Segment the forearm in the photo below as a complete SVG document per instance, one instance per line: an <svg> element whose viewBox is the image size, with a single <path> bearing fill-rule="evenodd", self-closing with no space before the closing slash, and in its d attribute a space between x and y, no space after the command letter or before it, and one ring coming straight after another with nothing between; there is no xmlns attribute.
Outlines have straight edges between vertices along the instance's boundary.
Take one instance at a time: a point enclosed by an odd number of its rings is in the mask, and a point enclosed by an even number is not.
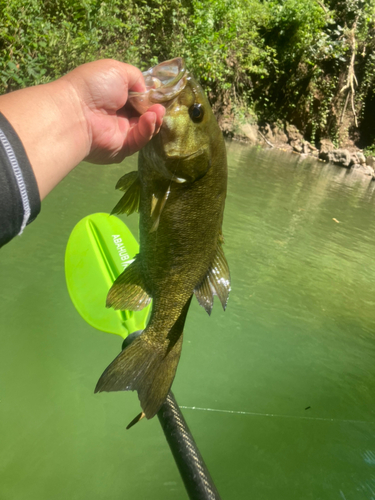
<svg viewBox="0 0 375 500"><path fill-rule="evenodd" d="M41 200L56 185L80 162L90 153L90 139L86 120L78 97L73 86L67 80L61 79L54 82L13 92L0 97L0 110L12 125L22 142L34 172L38 186Z"/></svg>
<svg viewBox="0 0 375 500"><path fill-rule="evenodd" d="M33 181L32 193L36 191L35 179L41 200L77 165L84 159L103 164L117 163L138 151L157 133L161 125L165 110L160 104L154 104L141 116L125 107L128 97L128 91L145 92L145 84L141 71L133 66L113 60L100 60L80 66L54 82L21 90L0 96L0 111L8 121L12 138L23 151L24 165L19 165ZM12 227L0 242L5 241L22 231L27 218L27 199L23 204L24 183L21 175L17 175L18 167L12 164L12 150L0 144L3 149L3 167L0 171L0 187L7 190L7 199L3 196L3 204L6 208L15 200L16 219L9 211L8 218L12 223ZM6 210L0 207L0 214L6 215Z"/></svg>

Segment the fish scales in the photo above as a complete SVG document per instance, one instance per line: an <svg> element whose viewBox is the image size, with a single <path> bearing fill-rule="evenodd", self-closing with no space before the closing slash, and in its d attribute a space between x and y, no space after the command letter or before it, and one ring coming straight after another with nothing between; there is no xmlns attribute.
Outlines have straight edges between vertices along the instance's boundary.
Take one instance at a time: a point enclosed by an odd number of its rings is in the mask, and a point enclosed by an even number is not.
<svg viewBox="0 0 375 500"><path fill-rule="evenodd" d="M135 260L117 279L108 294L107 305L117 309L140 310L153 300L151 316L144 332L111 363L99 380L95 392L119 390L137 390L144 416L151 418L157 413L164 401L172 384L180 357L185 320L193 293L210 315L214 295L218 295L224 309L230 292L229 269L222 250L223 237L221 231L227 184L227 170L225 144L222 135L204 92L192 76L186 72L180 58L158 65L177 64L183 67L181 78L185 80L183 86L178 80L178 89L172 97L170 88L167 101L155 100L166 105L166 114L160 132L139 152L138 173L126 174L116 186L126 192L113 212L129 214L139 206L140 218L140 250ZM158 67L151 69L157 75Z"/></svg>

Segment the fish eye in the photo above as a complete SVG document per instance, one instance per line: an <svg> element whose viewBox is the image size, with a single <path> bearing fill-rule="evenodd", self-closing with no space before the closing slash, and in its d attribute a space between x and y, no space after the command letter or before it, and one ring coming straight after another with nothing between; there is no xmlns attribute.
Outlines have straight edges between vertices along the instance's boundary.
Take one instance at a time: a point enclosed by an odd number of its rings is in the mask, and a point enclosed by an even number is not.
<svg viewBox="0 0 375 500"><path fill-rule="evenodd" d="M195 103L194 105L190 107L189 112L191 119L195 122L199 122L202 120L204 112L204 109L201 104Z"/></svg>

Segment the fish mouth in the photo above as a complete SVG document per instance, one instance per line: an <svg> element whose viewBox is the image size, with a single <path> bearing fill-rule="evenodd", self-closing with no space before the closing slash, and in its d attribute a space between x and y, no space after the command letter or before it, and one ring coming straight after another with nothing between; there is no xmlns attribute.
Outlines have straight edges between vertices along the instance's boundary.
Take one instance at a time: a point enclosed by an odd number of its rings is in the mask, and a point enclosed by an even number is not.
<svg viewBox="0 0 375 500"><path fill-rule="evenodd" d="M186 154L164 154L166 160L173 161L173 160L177 160L181 161L193 159L207 152L208 148L206 145L205 147L201 148L196 151L192 153Z"/></svg>
<svg viewBox="0 0 375 500"><path fill-rule="evenodd" d="M167 107L169 101L171 101L185 88L187 80L187 73L184 59L178 57L161 63L153 67L142 73L145 80L146 92L129 92L128 99L134 108L141 114L154 104L159 103Z"/></svg>
<svg viewBox="0 0 375 500"><path fill-rule="evenodd" d="M177 183L181 183L197 181L205 175L210 167L211 163L207 155L208 149L207 147L202 147L194 152L187 154L164 154L165 162L164 164L166 169L169 173L171 180Z"/></svg>

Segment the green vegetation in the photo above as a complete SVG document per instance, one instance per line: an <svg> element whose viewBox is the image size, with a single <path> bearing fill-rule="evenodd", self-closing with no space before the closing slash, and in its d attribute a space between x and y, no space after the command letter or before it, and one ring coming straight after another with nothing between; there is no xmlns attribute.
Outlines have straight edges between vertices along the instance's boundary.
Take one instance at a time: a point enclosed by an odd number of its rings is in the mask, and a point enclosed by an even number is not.
<svg viewBox="0 0 375 500"><path fill-rule="evenodd" d="M160 61L179 56L185 57L188 66L202 82L217 113L257 118L261 121L275 122L279 120L293 122L311 141L327 135L339 143L350 137L362 146L371 146L375 138L375 97L374 93L375 73L375 0L126 0L0 0L0 93L55 79L81 63L103 57L111 57L131 63L144 69Z"/></svg>

